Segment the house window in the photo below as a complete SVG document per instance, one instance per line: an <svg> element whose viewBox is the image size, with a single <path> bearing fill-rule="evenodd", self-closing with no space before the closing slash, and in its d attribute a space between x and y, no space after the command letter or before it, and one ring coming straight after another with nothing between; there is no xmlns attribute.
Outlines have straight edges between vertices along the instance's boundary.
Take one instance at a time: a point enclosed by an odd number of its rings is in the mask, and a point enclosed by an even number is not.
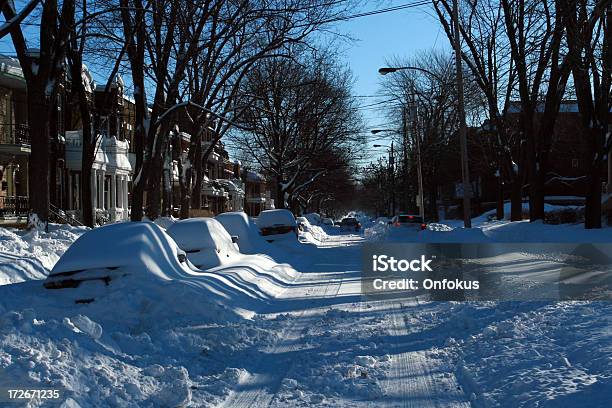
<svg viewBox="0 0 612 408"><path fill-rule="evenodd" d="M572 161L572 168L578 168L579 166L579 160L577 158L573 158Z"/></svg>

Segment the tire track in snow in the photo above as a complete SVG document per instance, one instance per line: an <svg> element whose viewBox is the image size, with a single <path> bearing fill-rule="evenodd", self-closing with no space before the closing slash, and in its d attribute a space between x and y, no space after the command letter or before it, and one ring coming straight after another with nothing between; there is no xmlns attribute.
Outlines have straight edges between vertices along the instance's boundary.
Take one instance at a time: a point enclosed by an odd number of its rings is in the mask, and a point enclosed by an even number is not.
<svg viewBox="0 0 612 408"><path fill-rule="evenodd" d="M291 369L293 365L290 354L299 350L302 345L298 341L305 328L303 324L298 324L305 315L307 310L314 310L305 306L299 313L292 315L275 342L268 347L261 350L262 354L251 370L254 374L250 373L241 378L238 385L222 403L217 406L221 408L238 408L269 407L273 402L283 380ZM321 286L308 296L314 298L308 303L313 304L317 298L328 298L335 286L335 292L332 297L339 293L342 283L342 279L331 281L330 279L325 286ZM288 359L281 364L273 364L277 371L270 371L268 365L270 360L281 354L289 355Z"/></svg>
<svg viewBox="0 0 612 408"><path fill-rule="evenodd" d="M468 408L472 405L466 397L455 376L453 368L447 362L431 356L428 350L404 351L393 355L388 377L381 384L386 394L382 399L381 406L394 407L421 408ZM406 315L402 310L405 303L391 301L388 307L393 310L392 319L392 325L389 329L390 336L400 339L410 334L409 326Z"/></svg>

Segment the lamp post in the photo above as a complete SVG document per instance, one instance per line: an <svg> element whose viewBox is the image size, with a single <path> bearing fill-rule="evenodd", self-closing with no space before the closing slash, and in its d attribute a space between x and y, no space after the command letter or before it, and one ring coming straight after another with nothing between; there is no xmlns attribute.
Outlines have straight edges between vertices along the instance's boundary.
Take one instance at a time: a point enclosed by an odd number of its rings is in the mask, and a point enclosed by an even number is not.
<svg viewBox="0 0 612 408"><path fill-rule="evenodd" d="M463 82L459 44L458 30L455 30L455 49L457 69L457 92L459 125L459 130L462 171L464 227L471 228L471 192L469 174L467 144L467 131L465 113L463 87ZM411 66L405 66L403 67L383 67L377 71L382 75L384 75L402 70L414 70L423 72L433 77L442 83L445 83L444 79L432 72L423 68ZM457 27L458 13L458 8L457 1L455 0L455 6L453 16L455 20L455 27Z"/></svg>
<svg viewBox="0 0 612 408"><path fill-rule="evenodd" d="M392 142L390 146L376 144L372 146L376 148L383 147L390 148L389 159L389 164L391 184L391 217L395 216L395 180L394 157L394 142Z"/></svg>

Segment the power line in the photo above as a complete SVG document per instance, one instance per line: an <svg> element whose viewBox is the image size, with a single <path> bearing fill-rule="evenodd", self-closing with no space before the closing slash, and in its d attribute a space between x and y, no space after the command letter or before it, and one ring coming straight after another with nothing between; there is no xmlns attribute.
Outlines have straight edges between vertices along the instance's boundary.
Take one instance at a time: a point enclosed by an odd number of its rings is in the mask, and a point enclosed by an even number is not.
<svg viewBox="0 0 612 408"><path fill-rule="evenodd" d="M429 0L423 0L414 2L376 10L371 10L366 12L358 13L346 16L341 16L325 19L319 22L319 24L323 24L342 21L348 21L353 19L388 13L427 5L431 4ZM23 22L19 25L32 26L40 26L42 23ZM312 24L306 24L297 25L293 28L303 28ZM109 28L119 29L124 27L123 26L105 26ZM332 4L344 2L343 1L333 2ZM7 22L5 21L0 21L0 24ZM181 22L174 25L180 26Z"/></svg>

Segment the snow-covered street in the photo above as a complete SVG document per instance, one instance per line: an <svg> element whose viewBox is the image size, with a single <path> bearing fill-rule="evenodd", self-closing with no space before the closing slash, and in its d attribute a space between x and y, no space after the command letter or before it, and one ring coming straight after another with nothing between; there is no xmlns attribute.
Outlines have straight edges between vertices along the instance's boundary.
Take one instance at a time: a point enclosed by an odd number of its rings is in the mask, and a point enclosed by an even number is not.
<svg viewBox="0 0 612 408"><path fill-rule="evenodd" d="M612 305L608 302L435 302L426 298L374 300L361 296L362 248L368 241L363 234L329 233L316 229L300 236L300 242L280 242L265 246L270 256L243 255L206 273L172 277L166 266L167 281L141 274L122 278L101 291L84 287L51 291L42 287L39 275L28 276L25 283L0 286L0 388L22 385L63 389L63 407L89 406L166 407L172 406L243 407L329 406L334 407L424 407L607 406L612 384ZM96 300L82 301L86 294Z"/></svg>

